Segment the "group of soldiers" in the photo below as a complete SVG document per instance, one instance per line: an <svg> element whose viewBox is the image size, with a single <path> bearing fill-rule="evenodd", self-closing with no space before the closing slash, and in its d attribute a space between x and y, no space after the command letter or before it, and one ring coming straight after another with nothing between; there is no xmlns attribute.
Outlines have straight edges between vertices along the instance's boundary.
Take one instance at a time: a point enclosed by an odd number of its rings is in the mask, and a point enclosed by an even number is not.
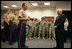
<svg viewBox="0 0 72 49"><path fill-rule="evenodd" d="M55 40L55 29L53 28L54 24L53 22L48 22L46 19L46 21L42 19L41 21L36 19L31 20L27 21L26 30L26 40L38 38L37 39L43 38L41 39L48 39L51 40L49 39Z"/></svg>
<svg viewBox="0 0 72 49"><path fill-rule="evenodd" d="M37 19L29 20L29 21L27 21L27 23L26 23L26 38L28 40L29 39L37 38L40 39L42 37L43 39L48 38L51 39L52 38L54 40L55 39L55 31L53 27L54 26L54 23L53 22L48 22L48 21L41 20L41 21ZM15 15L15 13L17 14L17 11L15 11L14 15L13 15L14 17L12 18L11 16L9 20L9 15L12 15L10 14L8 15L8 22L10 20L16 24L16 26L14 26L14 28L18 25L19 22L18 17ZM12 21L13 19L15 19L15 21ZM3 18L6 16L6 13ZM5 27L9 27L5 25ZM8 31L7 29L6 31ZM10 12L10 11L7 11ZM11 24L11 22L10 23ZM30 18L30 17L29 18ZM12 19L12 20L11 19ZM4 26L4 25L3 25ZM8 28L7 28L8 29ZM9 36L9 35L8 36Z"/></svg>
<svg viewBox="0 0 72 49"><path fill-rule="evenodd" d="M3 28L1 29L3 29L2 34L2 40L3 42L8 41L9 41L9 43L10 45L15 42L17 41L17 33L18 35L17 31L17 27L19 22L18 17L18 11L14 11L14 13L11 12L11 10L9 10L3 15L3 19L4 21L2 23Z"/></svg>
<svg viewBox="0 0 72 49"><path fill-rule="evenodd" d="M53 27L54 26L54 23L53 22L49 22L47 20L46 21L44 20L43 19L41 21L37 19L29 20L29 21L27 21L27 23L26 23L26 40L29 40L29 39L35 39L36 37L38 39L42 38L42 39L45 39L46 38L46 39L53 39L53 40L55 39L55 29ZM15 23L15 24L13 28L16 29L16 30L14 30L12 32L17 30L16 28L18 26L18 23L19 23L18 17L16 16L17 15L17 11L14 12L14 15L13 14L8 14L8 22L10 20ZM9 31L9 28L8 28L9 27L8 25L5 25L6 29L5 32L8 32ZM14 16L9 18L9 15L13 15ZM3 18L7 15L5 13ZM7 35L5 35L9 37L10 36L10 34ZM6 11L10 13L10 10ZM10 25L12 25L10 21ZM15 19L15 21L13 19ZM6 36L5 38L7 38ZM11 28L12 26L10 27ZM9 39L6 39L9 40ZM29 17L30 18L30 17ZM3 22L4 23L4 22ZM6 23L5 23L6 24ZM4 26L4 25L3 25ZM14 35L13 35L14 36ZM16 36L16 35L15 35Z"/></svg>
<svg viewBox="0 0 72 49"><path fill-rule="evenodd" d="M45 21L42 19L40 22L39 20L34 18L32 19L28 16L27 15L25 12L26 9L27 11L27 7L25 3L23 3L22 6L21 11L20 9L18 13L18 11L14 11L14 13L10 11L12 10L8 10L7 13L4 14L3 19L4 20L2 24L2 26L5 26L1 29L3 29L2 36L2 40L3 42L8 41L9 43L9 45L13 45L13 42L14 44L17 40L18 42L18 46L19 48L24 47L29 47L25 45L26 41L26 38L28 40L29 39L33 39L38 38L38 39L42 38L43 39L47 38L48 40L48 38L51 39L51 37L54 41L55 37L55 32L54 27L53 29L54 23L52 22L48 22L47 20Z"/></svg>

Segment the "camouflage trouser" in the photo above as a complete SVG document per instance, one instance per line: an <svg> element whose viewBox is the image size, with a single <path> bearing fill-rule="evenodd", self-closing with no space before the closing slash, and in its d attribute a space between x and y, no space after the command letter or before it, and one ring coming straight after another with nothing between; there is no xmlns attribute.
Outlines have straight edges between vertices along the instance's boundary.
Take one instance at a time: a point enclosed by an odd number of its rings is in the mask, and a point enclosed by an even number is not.
<svg viewBox="0 0 72 49"><path fill-rule="evenodd" d="M31 30L32 34L34 31L34 27L32 27Z"/></svg>
<svg viewBox="0 0 72 49"><path fill-rule="evenodd" d="M35 37L36 33L36 29L38 28L34 27L33 37Z"/></svg>
<svg viewBox="0 0 72 49"><path fill-rule="evenodd" d="M38 37L40 37L41 32L41 28L39 28Z"/></svg>
<svg viewBox="0 0 72 49"><path fill-rule="evenodd" d="M30 30L28 27L26 30L26 37L29 38L29 34Z"/></svg>
<svg viewBox="0 0 72 49"><path fill-rule="evenodd" d="M43 38L45 35L45 30L46 29L43 28L39 29L39 33L38 36L39 38L41 33Z"/></svg>
<svg viewBox="0 0 72 49"><path fill-rule="evenodd" d="M49 27L49 38L51 38L51 29Z"/></svg>
<svg viewBox="0 0 72 49"><path fill-rule="evenodd" d="M32 28L28 28L27 30L26 28L26 37L28 38L32 37L32 30L33 32Z"/></svg>
<svg viewBox="0 0 72 49"><path fill-rule="evenodd" d="M32 38L34 35L34 31L35 33L34 27L31 28Z"/></svg>
<svg viewBox="0 0 72 49"><path fill-rule="evenodd" d="M49 37L50 39L52 34L52 38L55 38L55 30L51 28L50 30L49 28Z"/></svg>
<svg viewBox="0 0 72 49"><path fill-rule="evenodd" d="M48 28L45 28L46 39L47 37L48 39L49 34L48 33Z"/></svg>
<svg viewBox="0 0 72 49"><path fill-rule="evenodd" d="M31 27L29 31L31 31L29 33L29 37L32 37L32 29Z"/></svg>
<svg viewBox="0 0 72 49"><path fill-rule="evenodd" d="M52 29L51 31L52 35L53 36L51 37L55 39L55 29Z"/></svg>
<svg viewBox="0 0 72 49"><path fill-rule="evenodd" d="M42 33L42 37L45 37L45 30L46 29L42 28L42 32L40 33Z"/></svg>
<svg viewBox="0 0 72 49"><path fill-rule="evenodd" d="M38 37L38 33L39 31L37 27L36 28L36 37Z"/></svg>

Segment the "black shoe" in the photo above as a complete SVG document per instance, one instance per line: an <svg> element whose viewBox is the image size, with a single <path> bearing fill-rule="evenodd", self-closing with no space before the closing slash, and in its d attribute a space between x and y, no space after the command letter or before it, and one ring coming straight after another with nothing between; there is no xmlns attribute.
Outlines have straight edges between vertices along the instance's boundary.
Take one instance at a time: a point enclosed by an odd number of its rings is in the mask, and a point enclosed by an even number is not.
<svg viewBox="0 0 72 49"><path fill-rule="evenodd" d="M28 48L28 46L24 46L24 48Z"/></svg>
<svg viewBox="0 0 72 49"><path fill-rule="evenodd" d="M11 42L14 43L16 42Z"/></svg>
<svg viewBox="0 0 72 49"><path fill-rule="evenodd" d="M53 47L56 48L58 47Z"/></svg>
<svg viewBox="0 0 72 49"><path fill-rule="evenodd" d="M28 48L28 46L24 45L26 46L21 46L24 48Z"/></svg>
<svg viewBox="0 0 72 49"><path fill-rule="evenodd" d="M64 41L64 43L67 43L67 41Z"/></svg>
<svg viewBox="0 0 72 49"><path fill-rule="evenodd" d="M7 42L4 40L2 40L2 42Z"/></svg>
<svg viewBox="0 0 72 49"><path fill-rule="evenodd" d="M14 45L11 43L9 43L9 45Z"/></svg>

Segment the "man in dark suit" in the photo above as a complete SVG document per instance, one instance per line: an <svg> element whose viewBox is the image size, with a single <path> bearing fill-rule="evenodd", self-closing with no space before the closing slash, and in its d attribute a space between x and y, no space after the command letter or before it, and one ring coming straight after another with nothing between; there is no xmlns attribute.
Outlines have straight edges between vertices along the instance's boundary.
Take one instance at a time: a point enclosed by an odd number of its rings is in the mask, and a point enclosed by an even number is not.
<svg viewBox="0 0 72 49"><path fill-rule="evenodd" d="M64 14L62 14L62 9L58 9L57 11L57 15L58 15L56 18L54 26L55 30L56 39L56 43L57 47L55 48L64 48L64 26L65 18L66 18Z"/></svg>

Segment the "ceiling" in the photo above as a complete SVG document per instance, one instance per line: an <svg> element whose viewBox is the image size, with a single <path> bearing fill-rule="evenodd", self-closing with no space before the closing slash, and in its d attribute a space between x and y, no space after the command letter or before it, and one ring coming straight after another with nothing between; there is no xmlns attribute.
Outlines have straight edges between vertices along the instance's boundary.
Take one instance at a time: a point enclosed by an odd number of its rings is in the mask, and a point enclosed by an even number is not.
<svg viewBox="0 0 72 49"><path fill-rule="evenodd" d="M21 7L22 2L23 3L27 3L25 4L29 7L27 8L32 8L43 7L55 7L56 5L56 1L1 1L1 9L8 9L3 7L5 4L5 6L9 6L9 9L20 9ZM50 6L45 6L44 3L45 2L50 2ZM39 6L34 6L30 3L38 3ZM17 5L17 8L14 8L10 5Z"/></svg>
<svg viewBox="0 0 72 49"><path fill-rule="evenodd" d="M27 8L36 8L40 7L38 8L49 7L53 7L51 8L56 7L56 3L61 2L61 1L1 1L1 9L3 10L4 9L8 9L8 8L4 8L3 6L9 6L9 8L10 9L20 9L21 8L21 4L23 3L27 3L25 4L29 7ZM49 6L45 6L44 3L46 2L50 2L50 5ZM70 2L72 1L62 1L63 2L67 4L72 4ZM38 3L38 6L34 6L30 3ZM15 8L10 5L17 5L17 7Z"/></svg>

